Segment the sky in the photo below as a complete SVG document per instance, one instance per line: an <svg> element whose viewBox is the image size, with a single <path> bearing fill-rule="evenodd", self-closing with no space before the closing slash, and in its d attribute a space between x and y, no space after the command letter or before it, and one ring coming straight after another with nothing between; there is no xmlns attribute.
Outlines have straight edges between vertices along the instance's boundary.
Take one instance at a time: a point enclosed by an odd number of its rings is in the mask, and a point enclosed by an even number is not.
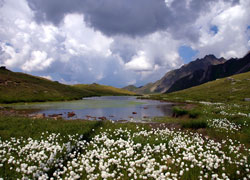
<svg viewBox="0 0 250 180"><path fill-rule="evenodd" d="M166 72L179 67L197 58L201 58L208 54L213 54L217 57L223 57L227 59L234 57L243 57L250 49L250 0L245 0L0 0L0 66L4 66L13 71L22 72L46 78L66 84L91 83L96 83L122 87L132 84L138 86L160 79Z"/></svg>

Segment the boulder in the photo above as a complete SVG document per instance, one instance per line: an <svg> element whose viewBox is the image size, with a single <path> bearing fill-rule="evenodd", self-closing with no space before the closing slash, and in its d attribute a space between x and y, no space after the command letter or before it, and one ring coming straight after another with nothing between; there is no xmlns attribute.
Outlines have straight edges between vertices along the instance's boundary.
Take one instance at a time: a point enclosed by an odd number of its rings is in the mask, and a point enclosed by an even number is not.
<svg viewBox="0 0 250 180"><path fill-rule="evenodd" d="M74 112L68 112L67 116L68 114L68 118L73 117L76 115Z"/></svg>
<svg viewBox="0 0 250 180"><path fill-rule="evenodd" d="M44 112L43 114L40 113L36 115L36 118L44 118L45 116Z"/></svg>
<svg viewBox="0 0 250 180"><path fill-rule="evenodd" d="M226 80L226 81L235 82L236 80L235 79L231 77L227 77Z"/></svg>
<svg viewBox="0 0 250 180"><path fill-rule="evenodd" d="M41 119L45 117L45 114L37 113L39 114L34 114L28 115L34 119Z"/></svg>
<svg viewBox="0 0 250 180"><path fill-rule="evenodd" d="M98 117L99 120L103 120L104 121L108 119L104 116L102 117Z"/></svg>

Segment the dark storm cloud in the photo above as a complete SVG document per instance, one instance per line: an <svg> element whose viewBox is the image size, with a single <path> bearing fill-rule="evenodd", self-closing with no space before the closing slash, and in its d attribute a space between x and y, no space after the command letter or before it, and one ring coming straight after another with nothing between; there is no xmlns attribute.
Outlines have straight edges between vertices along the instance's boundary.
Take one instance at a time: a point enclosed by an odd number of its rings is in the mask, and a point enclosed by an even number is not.
<svg viewBox="0 0 250 180"><path fill-rule="evenodd" d="M177 39L185 37L194 41L198 39L199 35L198 30L192 29L192 23L199 17L201 12L210 11L209 3L218 1L216 0L192 0L187 7L187 0L176 0L169 6L166 5L164 0L27 0L30 7L35 13L36 21L40 23L45 22L51 22L58 26L66 14L71 13L80 13L84 14L85 22L91 27L109 36L116 35L142 36L156 31L168 29ZM237 3L238 0L223 0L225 1L229 1L233 4Z"/></svg>
<svg viewBox="0 0 250 180"><path fill-rule="evenodd" d="M157 30L166 28L168 10L165 5L164 1L160 0L125 0L127 1L121 0L64 0L39 0L35 1L31 0L28 0L28 4L35 13L35 17L37 22L51 22L56 25L58 25L66 14L71 13L83 13L85 17L87 24L95 29L102 31L106 35L120 34L137 35L142 35L153 32Z"/></svg>
<svg viewBox="0 0 250 180"><path fill-rule="evenodd" d="M134 56L136 54L137 50L132 42L128 42L121 40L115 40L111 45L110 50L111 50L113 54L117 54L122 58L125 63L129 62L132 58L132 56Z"/></svg>
<svg viewBox="0 0 250 180"><path fill-rule="evenodd" d="M28 2L29 7L35 12L35 19L38 23L47 22L51 22L56 25L58 25L62 20L66 14L80 10L80 7L83 6L83 5L85 1L77 0L27 0Z"/></svg>
<svg viewBox="0 0 250 180"><path fill-rule="evenodd" d="M5 1L6 0L0 0L0 8L4 5Z"/></svg>
<svg viewBox="0 0 250 180"><path fill-rule="evenodd" d="M85 19L92 27L101 31L108 35L118 34L139 35L143 35L162 29L166 28L169 20L168 18L169 11L166 7L164 1L160 0L125 0L104 0L98 1L88 0L87 6L88 6L85 12Z"/></svg>

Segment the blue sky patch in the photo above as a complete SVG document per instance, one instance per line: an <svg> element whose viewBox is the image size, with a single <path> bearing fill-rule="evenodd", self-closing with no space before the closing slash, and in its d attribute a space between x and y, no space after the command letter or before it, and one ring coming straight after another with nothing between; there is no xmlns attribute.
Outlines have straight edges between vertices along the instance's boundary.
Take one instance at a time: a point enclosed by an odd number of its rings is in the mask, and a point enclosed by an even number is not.
<svg viewBox="0 0 250 180"><path fill-rule="evenodd" d="M183 45L185 46L180 46L178 50L179 55L180 55L185 63L190 63L188 62L192 61L192 57L193 57L200 51L194 50L189 46L187 46Z"/></svg>
<svg viewBox="0 0 250 180"><path fill-rule="evenodd" d="M210 31L214 33L212 34L217 34L218 32L218 27L214 25L215 26L211 26L210 29Z"/></svg>
<svg viewBox="0 0 250 180"><path fill-rule="evenodd" d="M5 42L6 46L10 46L13 47L12 44L11 44L7 42L6 43Z"/></svg>

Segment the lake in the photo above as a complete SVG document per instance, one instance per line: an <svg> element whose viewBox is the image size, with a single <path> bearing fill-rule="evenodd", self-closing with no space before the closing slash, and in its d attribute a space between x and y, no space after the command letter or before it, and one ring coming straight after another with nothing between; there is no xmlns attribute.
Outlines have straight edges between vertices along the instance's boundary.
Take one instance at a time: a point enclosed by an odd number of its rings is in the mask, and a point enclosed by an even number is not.
<svg viewBox="0 0 250 180"><path fill-rule="evenodd" d="M65 119L82 119L97 120L106 119L116 121L124 120L129 121L148 121L154 117L171 116L172 114L172 103L156 101L157 100L143 100L137 99L133 96L103 96L101 97L97 97L85 98L81 100L72 101L56 102L32 103L27 103L15 105L14 108L19 109L32 109L37 110L36 113L45 114L46 117L52 117L58 115Z"/></svg>

